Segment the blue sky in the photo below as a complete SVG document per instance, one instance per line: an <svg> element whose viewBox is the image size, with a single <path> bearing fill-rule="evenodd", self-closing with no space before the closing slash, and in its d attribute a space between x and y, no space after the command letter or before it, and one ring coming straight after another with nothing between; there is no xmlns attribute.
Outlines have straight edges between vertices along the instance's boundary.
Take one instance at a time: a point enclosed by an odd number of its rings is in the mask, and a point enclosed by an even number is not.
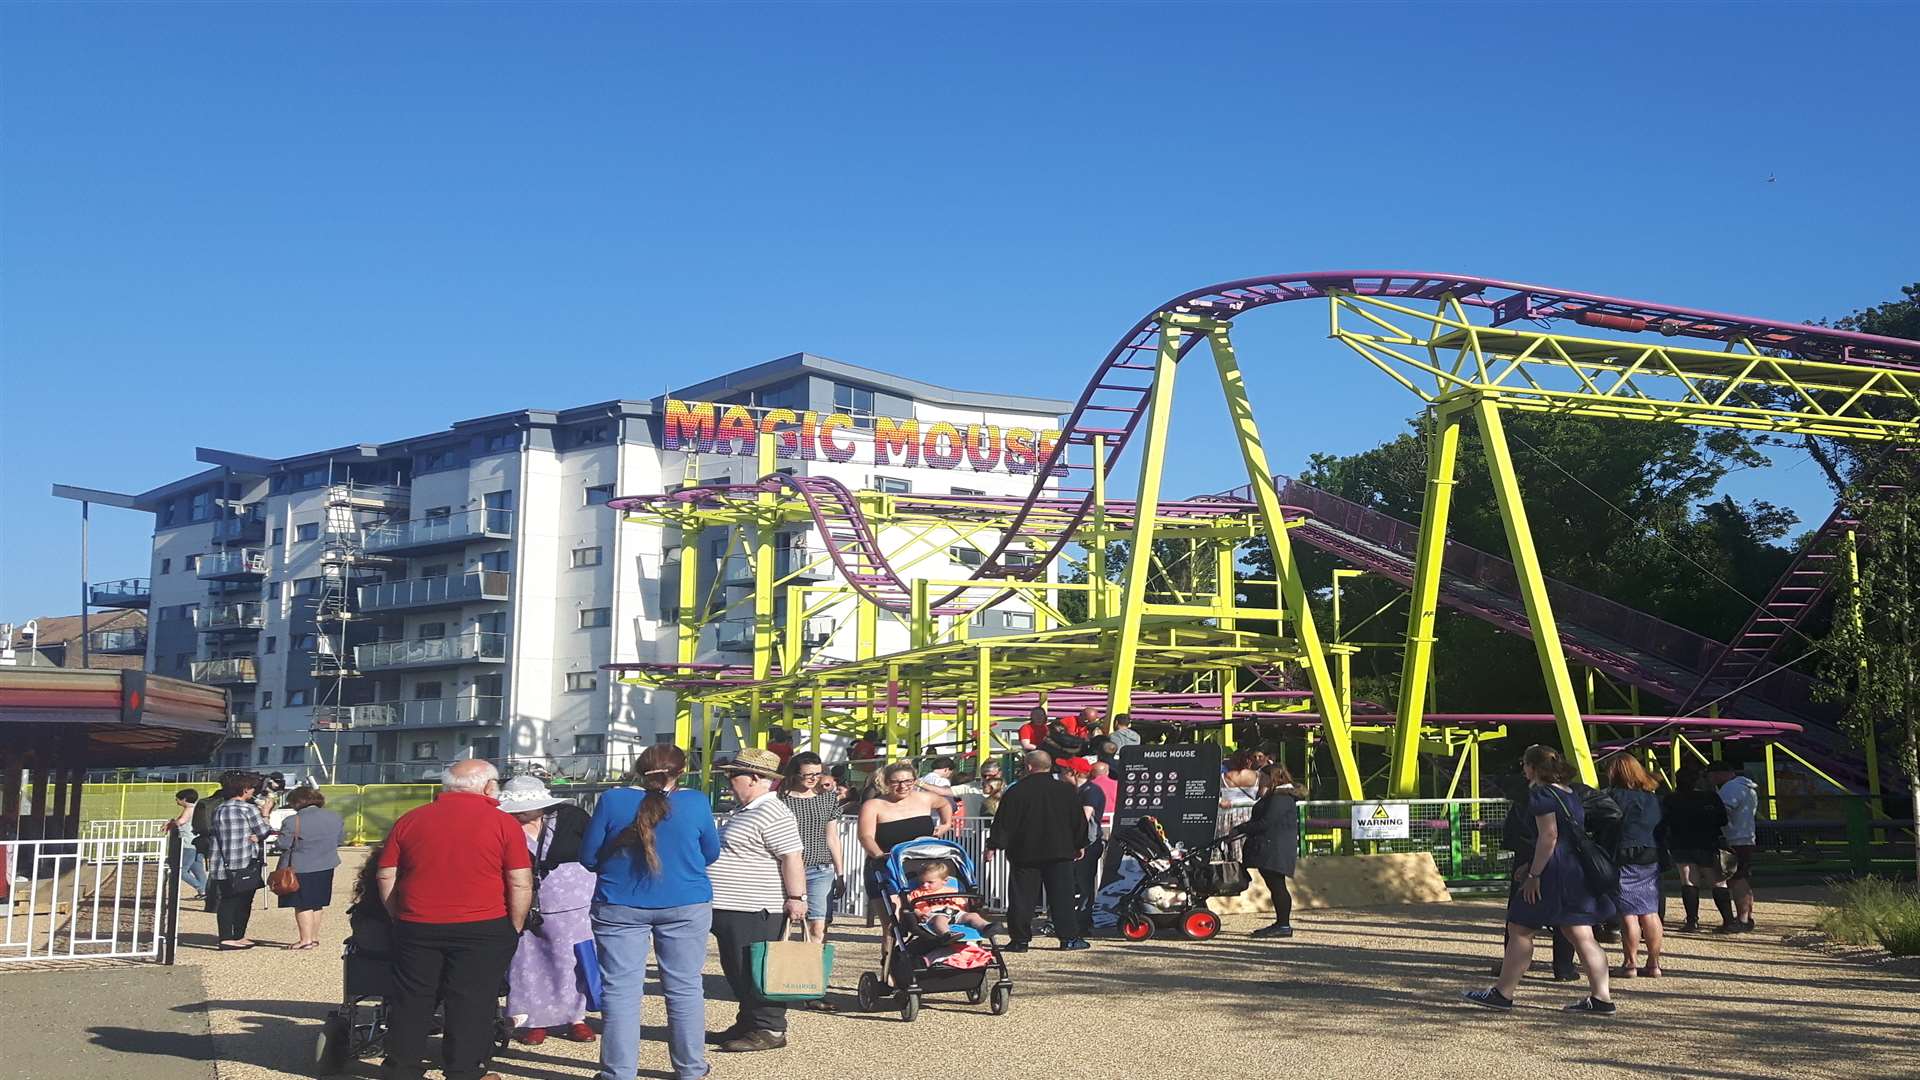
<svg viewBox="0 0 1920 1080"><path fill-rule="evenodd" d="M192 472L196 444L269 455L413 435L500 410L655 395L668 385L800 350L957 385L1073 397L1112 340L1155 303L1194 286L1263 273L1360 266L1451 270L1791 319L1826 317L1890 297L1919 276L1913 8L1888 5L853 6L270 5L139 3L0 7L0 620L72 611L78 586L77 508L48 497L52 481L134 491ZM1355 451L1397 432L1413 400L1327 341L1320 309L1261 313L1239 338L1277 467L1294 469L1311 450ZM1212 393L1183 395L1170 491L1212 490L1234 483ZM150 520L108 510L95 515L94 577L144 574ZM1823 515L1826 495L1814 469L1793 456L1730 487Z"/></svg>

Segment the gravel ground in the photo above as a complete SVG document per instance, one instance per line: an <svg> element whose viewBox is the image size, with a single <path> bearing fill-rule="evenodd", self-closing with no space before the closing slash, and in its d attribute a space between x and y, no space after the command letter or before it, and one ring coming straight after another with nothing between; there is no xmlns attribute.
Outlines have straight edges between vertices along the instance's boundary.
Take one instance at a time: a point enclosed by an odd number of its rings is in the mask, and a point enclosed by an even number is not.
<svg viewBox="0 0 1920 1080"><path fill-rule="evenodd" d="M793 1013L788 1050L713 1057L715 1078L1044 1076L1055 1080L1149 1076L1171 1080L1279 1075L1320 1078L1520 1077L1524 1078L1920 1078L1920 980L1784 941L1809 927L1819 892L1800 890L1761 897L1761 932L1741 936L1672 935L1664 977L1617 983L1620 1012L1613 1018L1569 1017L1558 1010L1585 991L1531 976L1515 1013L1504 1015L1458 1003L1460 992L1489 984L1502 907L1492 899L1368 910L1298 912L1298 937L1284 942L1249 939L1257 917L1229 917L1222 937L1204 945L1164 939L1131 946L1109 938L1078 955L1043 949L1010 958L1017 987L1012 1011L999 1018L960 999L932 1000L910 1027L895 1012L863 1015L852 1010L851 987L877 961L877 935L858 926L835 932L840 1014ZM257 911L252 932L263 947L244 953L211 953L213 917L196 909L183 913L181 963L203 965L221 1080L305 1076L319 1020L337 1003L341 969L332 947L300 953L272 946L294 938L290 912ZM538 1047L516 1046L494 1064L502 1077L547 1080L591 1077L597 1048L551 1038ZM667 1077L662 1003L649 994L641 1076ZM709 1027L725 1027L732 1014L716 964L709 962ZM322 935L331 942L344 937L345 917L335 908ZM360 1062L350 1075L376 1077L375 1062Z"/></svg>

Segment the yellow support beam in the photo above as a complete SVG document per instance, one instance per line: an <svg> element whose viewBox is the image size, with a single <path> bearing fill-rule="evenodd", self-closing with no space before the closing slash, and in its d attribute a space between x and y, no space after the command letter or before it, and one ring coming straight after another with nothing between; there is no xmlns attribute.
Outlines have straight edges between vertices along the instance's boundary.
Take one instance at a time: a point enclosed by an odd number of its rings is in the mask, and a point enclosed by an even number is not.
<svg viewBox="0 0 1920 1080"><path fill-rule="evenodd" d="M1109 691L1107 716L1130 712L1141 626L1146 604L1146 589L1152 563L1151 555L1157 516L1151 509L1158 506L1182 333L1169 316L1161 317L1160 340L1147 407L1148 411L1136 503L1137 510L1131 535L1127 569L1121 588L1116 654Z"/></svg>
<svg viewBox="0 0 1920 1080"><path fill-rule="evenodd" d="M1390 766L1389 790L1393 795L1407 797L1418 794L1418 749L1424 717L1422 708L1432 675L1431 667L1442 565L1455 478L1462 419L1459 409L1435 410L1433 418L1436 425L1428 444L1428 467L1416 555L1400 690L1396 708L1396 733Z"/></svg>

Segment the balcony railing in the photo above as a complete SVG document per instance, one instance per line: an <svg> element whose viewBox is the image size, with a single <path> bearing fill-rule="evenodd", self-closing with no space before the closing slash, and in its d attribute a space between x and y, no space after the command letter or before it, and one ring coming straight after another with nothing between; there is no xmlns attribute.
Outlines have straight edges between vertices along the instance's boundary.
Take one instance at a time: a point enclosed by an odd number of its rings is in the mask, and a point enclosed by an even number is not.
<svg viewBox="0 0 1920 1080"><path fill-rule="evenodd" d="M196 572L197 577L204 580L222 580L265 576L268 569L268 559L265 552L253 549L232 549L227 551L210 553L200 556Z"/></svg>
<svg viewBox="0 0 1920 1080"><path fill-rule="evenodd" d="M512 538L513 511L490 509L476 509L458 513L383 524L369 527L364 534L364 549L369 553L390 553L455 547L481 540Z"/></svg>
<svg viewBox="0 0 1920 1080"><path fill-rule="evenodd" d="M343 483L330 486L325 493L326 500L333 505L390 509L407 505L409 498L409 490L405 486L373 484Z"/></svg>
<svg viewBox="0 0 1920 1080"><path fill-rule="evenodd" d="M509 598L510 575L503 571L476 571L459 575L408 579L363 586L357 589L356 599L358 610L370 612L453 606L473 601L503 601Z"/></svg>
<svg viewBox="0 0 1920 1080"><path fill-rule="evenodd" d="M376 642L355 647L355 667L361 671L454 666L470 662L499 663L505 660L506 634L500 633L470 632L456 636Z"/></svg>
<svg viewBox="0 0 1920 1080"><path fill-rule="evenodd" d="M265 526L264 517L257 505L238 515L217 520L214 525L213 536L216 541L231 542L259 542L265 539Z"/></svg>
<svg viewBox="0 0 1920 1080"><path fill-rule="evenodd" d="M775 548L774 573L777 580L794 577L800 580L826 580L834 571L834 565L824 549L796 547ZM726 581L730 584L750 584L754 578L754 571L746 555L736 554L728 557L725 564Z"/></svg>
<svg viewBox="0 0 1920 1080"><path fill-rule="evenodd" d="M199 609L195 615L196 629L202 632L236 631L259 630L264 624L263 605L257 602L248 603L243 602L207 606Z"/></svg>
<svg viewBox="0 0 1920 1080"><path fill-rule="evenodd" d="M151 580L147 578L130 578L94 584L89 587L90 603L95 607L144 608L149 606L151 598Z"/></svg>
<svg viewBox="0 0 1920 1080"><path fill-rule="evenodd" d="M252 655L191 662L191 681L213 685L250 684L257 682L256 660Z"/></svg>
<svg viewBox="0 0 1920 1080"><path fill-rule="evenodd" d="M228 737L236 739L253 739L257 714L256 705L242 701L231 706L228 724Z"/></svg>
<svg viewBox="0 0 1920 1080"><path fill-rule="evenodd" d="M312 726L319 730L350 730L439 727L498 724L504 716L502 697L468 695L459 697L345 706L321 706L314 709Z"/></svg>
<svg viewBox="0 0 1920 1080"><path fill-rule="evenodd" d="M114 629L90 632L89 637L90 651L97 654L124 655L145 653L148 635L146 629Z"/></svg>

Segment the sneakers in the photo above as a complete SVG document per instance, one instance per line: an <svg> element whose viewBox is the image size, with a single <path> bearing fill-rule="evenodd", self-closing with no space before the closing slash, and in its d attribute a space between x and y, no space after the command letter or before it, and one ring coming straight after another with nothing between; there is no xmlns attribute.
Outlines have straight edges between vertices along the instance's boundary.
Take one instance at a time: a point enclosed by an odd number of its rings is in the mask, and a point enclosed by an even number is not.
<svg viewBox="0 0 1920 1080"><path fill-rule="evenodd" d="M1289 938L1293 936L1295 930L1289 925L1279 925L1275 924L1260 928L1253 931L1250 936L1257 938Z"/></svg>
<svg viewBox="0 0 1920 1080"><path fill-rule="evenodd" d="M1009 942L1001 947L1003 952L1022 953L1029 951L1031 943L1023 941L1016 942Z"/></svg>
<svg viewBox="0 0 1920 1080"><path fill-rule="evenodd" d="M1483 990L1469 991L1463 995L1463 1000L1473 1004L1499 1011L1511 1011L1515 1005L1512 1000L1499 992L1497 988L1488 988Z"/></svg>
<svg viewBox="0 0 1920 1080"><path fill-rule="evenodd" d="M761 1030L753 1030L721 1044L719 1049L726 1052L749 1052L784 1048L787 1044L786 1033Z"/></svg>
<svg viewBox="0 0 1920 1080"><path fill-rule="evenodd" d="M1065 951L1076 951L1091 949L1090 943L1084 939L1080 938L1072 938L1062 942L1060 948Z"/></svg>
<svg viewBox="0 0 1920 1080"><path fill-rule="evenodd" d="M1610 1015L1618 1011L1614 1002L1604 1001L1589 996L1563 1008L1565 1012L1599 1015Z"/></svg>
<svg viewBox="0 0 1920 1080"><path fill-rule="evenodd" d="M705 1042L709 1045L719 1046L732 1041L740 1037L744 1034L738 1027L732 1027L719 1031L708 1031L705 1035Z"/></svg>
<svg viewBox="0 0 1920 1080"><path fill-rule="evenodd" d="M1701 928L1697 919L1688 919L1678 928L1678 932L1687 933L1695 933L1699 932Z"/></svg>
<svg viewBox="0 0 1920 1080"><path fill-rule="evenodd" d="M1746 928L1745 924L1737 920L1726 922L1714 928L1711 932L1717 935L1727 935L1744 932Z"/></svg>

